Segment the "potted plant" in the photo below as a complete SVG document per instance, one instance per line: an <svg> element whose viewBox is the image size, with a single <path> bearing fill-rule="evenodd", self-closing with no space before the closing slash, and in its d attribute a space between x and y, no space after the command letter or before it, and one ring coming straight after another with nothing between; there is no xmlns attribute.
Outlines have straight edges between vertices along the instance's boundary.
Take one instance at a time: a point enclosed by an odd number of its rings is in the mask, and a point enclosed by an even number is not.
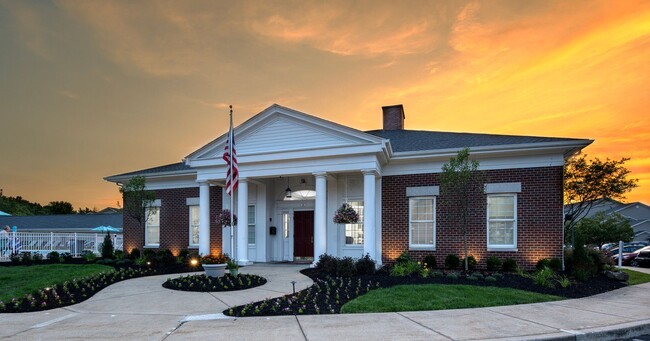
<svg viewBox="0 0 650 341"><path fill-rule="evenodd" d="M229 260L228 257L222 254L216 255L206 255L201 258L201 264L204 270L206 275L210 277L220 277L224 275L226 265Z"/></svg>
<svg viewBox="0 0 650 341"><path fill-rule="evenodd" d="M229 259L226 266L226 269L228 269L230 274L233 276L237 276L238 274L239 265L235 262L237 261L231 260Z"/></svg>
<svg viewBox="0 0 650 341"><path fill-rule="evenodd" d="M233 225L237 225L238 219L237 221L237 216L233 214L233 219L234 223L235 224L231 223L231 214L229 210L227 209L223 209L217 218L217 224L225 228L226 227L230 227Z"/></svg>
<svg viewBox="0 0 650 341"><path fill-rule="evenodd" d="M341 207L337 210L334 216L333 222L337 224L354 224L358 223L359 219L359 215L352 206L347 203L343 203Z"/></svg>

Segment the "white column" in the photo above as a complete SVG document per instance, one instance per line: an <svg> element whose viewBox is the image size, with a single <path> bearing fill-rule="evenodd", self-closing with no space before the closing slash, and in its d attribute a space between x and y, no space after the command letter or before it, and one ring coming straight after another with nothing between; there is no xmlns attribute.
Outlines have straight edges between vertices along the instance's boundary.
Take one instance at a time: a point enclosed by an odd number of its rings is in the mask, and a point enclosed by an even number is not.
<svg viewBox="0 0 650 341"><path fill-rule="evenodd" d="M250 264L248 257L248 183L246 178L240 178L237 193L238 204L237 211L238 224L237 225L237 262L241 265L245 265Z"/></svg>
<svg viewBox="0 0 650 341"><path fill-rule="evenodd" d="M200 182L199 215L199 255L206 255L210 254L210 221L209 214L210 210L209 203L210 202L209 197L209 184L206 182Z"/></svg>
<svg viewBox="0 0 650 341"><path fill-rule="evenodd" d="M327 213L327 174L323 171L318 173L314 173L316 185L315 187L316 191L314 221L314 264L318 261L319 257L326 252Z"/></svg>
<svg viewBox="0 0 650 341"><path fill-rule="evenodd" d="M375 170L362 170L364 179L364 219L363 223L364 235L364 245L363 254L369 254L372 259L377 259L376 250L376 230L375 226L376 198L376 174Z"/></svg>

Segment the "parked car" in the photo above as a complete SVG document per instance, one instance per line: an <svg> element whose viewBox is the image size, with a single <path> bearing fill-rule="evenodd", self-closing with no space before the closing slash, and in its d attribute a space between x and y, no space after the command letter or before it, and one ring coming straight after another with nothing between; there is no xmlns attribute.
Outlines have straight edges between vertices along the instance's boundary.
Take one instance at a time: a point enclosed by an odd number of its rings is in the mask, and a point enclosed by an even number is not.
<svg viewBox="0 0 650 341"><path fill-rule="evenodd" d="M640 252L639 252L635 259L631 261L631 265L633 266L642 267L650 267L650 250L645 250ZM648 248L643 248L646 249Z"/></svg>
<svg viewBox="0 0 650 341"><path fill-rule="evenodd" d="M637 257L640 252L645 251L650 251L650 246L643 247L636 250L632 252L627 252L627 250L629 250L637 246L627 246L629 247L624 247L624 250L622 256L622 265L631 265L631 262ZM616 264L618 263L618 251L616 254L611 256L612 261Z"/></svg>
<svg viewBox="0 0 650 341"><path fill-rule="evenodd" d="M636 251L644 247L649 246L645 243L625 243L623 247L623 253L631 253ZM605 251L605 254L609 256L617 256L619 252L619 249L620 248L616 247L609 250Z"/></svg>

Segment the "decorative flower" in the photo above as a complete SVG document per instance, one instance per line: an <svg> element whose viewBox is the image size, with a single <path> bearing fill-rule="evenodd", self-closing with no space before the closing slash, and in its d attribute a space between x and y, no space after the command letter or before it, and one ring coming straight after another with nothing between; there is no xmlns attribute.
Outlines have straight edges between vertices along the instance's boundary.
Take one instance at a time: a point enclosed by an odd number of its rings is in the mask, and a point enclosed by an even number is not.
<svg viewBox="0 0 650 341"><path fill-rule="evenodd" d="M340 208L336 211L333 222L337 224L353 224L358 223L359 219L359 214L347 203L343 203Z"/></svg>
<svg viewBox="0 0 650 341"><path fill-rule="evenodd" d="M216 254L218 255L207 255L202 257L201 259L201 263L204 264L224 264L228 262L229 258L225 255L221 254Z"/></svg>
<svg viewBox="0 0 650 341"><path fill-rule="evenodd" d="M229 259L227 262L227 264L226 268L229 270L234 270L239 269L239 265L233 260Z"/></svg>
<svg viewBox="0 0 650 341"><path fill-rule="evenodd" d="M221 226L224 227L228 227L232 226L231 221L231 214L230 210L226 209L223 209L219 215L217 219L217 223ZM237 221L237 217L234 213L233 215L234 225L237 225L238 219Z"/></svg>

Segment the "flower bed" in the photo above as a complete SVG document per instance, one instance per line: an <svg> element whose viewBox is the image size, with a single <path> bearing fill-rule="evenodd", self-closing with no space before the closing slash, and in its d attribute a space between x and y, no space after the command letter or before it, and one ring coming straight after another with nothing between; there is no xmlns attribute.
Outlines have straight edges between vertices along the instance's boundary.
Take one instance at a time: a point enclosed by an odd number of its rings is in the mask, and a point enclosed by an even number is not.
<svg viewBox="0 0 650 341"><path fill-rule="evenodd" d="M375 274L349 277L332 277L316 269L308 269L301 272L314 280L314 284L309 288L293 294L281 297L252 303L227 309L223 313L230 316L262 316L285 315L318 314L333 314L340 313L340 309L344 304L373 289L390 287L405 284L461 284L479 286L490 286L517 289L569 298L576 298L588 296L620 288L627 285L600 275L585 282L572 282L567 288L557 284L552 288L536 284L532 278L512 273L503 274L482 272L436 271L429 276L423 277L419 275L398 277L389 275L387 271L379 271Z"/></svg>
<svg viewBox="0 0 650 341"><path fill-rule="evenodd" d="M131 268L112 272L102 273L96 275L64 282L32 293L19 298L13 298L11 301L5 302L0 301L0 313L30 312L51 309L75 304L84 301L102 289L114 283L124 280L144 276L157 274L155 270Z"/></svg>
<svg viewBox="0 0 650 341"><path fill-rule="evenodd" d="M184 291L205 292L210 292L231 291L247 289L263 285L268 281L264 278L256 275L245 274L234 276L227 274L221 277L213 278L202 274L200 275L193 275L183 276L173 279L167 279L162 286L168 289Z"/></svg>

